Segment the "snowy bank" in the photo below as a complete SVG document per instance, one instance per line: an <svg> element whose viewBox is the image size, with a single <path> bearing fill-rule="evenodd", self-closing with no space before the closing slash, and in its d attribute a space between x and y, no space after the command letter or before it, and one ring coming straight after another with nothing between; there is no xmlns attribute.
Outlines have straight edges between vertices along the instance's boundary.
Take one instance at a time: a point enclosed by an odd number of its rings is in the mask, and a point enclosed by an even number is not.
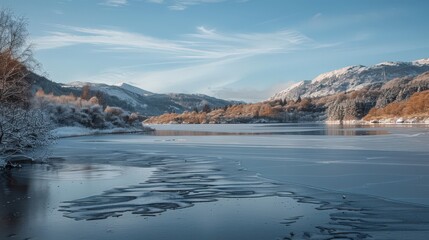
<svg viewBox="0 0 429 240"><path fill-rule="evenodd" d="M138 133L154 131L155 130L149 127L137 128L123 128L101 129L93 129L82 127L60 127L51 131L52 135L58 138L74 137L81 136L97 135L102 134L110 134L131 133Z"/></svg>
<svg viewBox="0 0 429 240"><path fill-rule="evenodd" d="M346 120L342 121L336 120L331 120L325 121L326 124L331 125L337 125L341 124L348 125L372 125L376 124L387 125L428 125L429 123L429 118L415 118L417 117L409 118L401 117L398 117L394 118L385 118L381 119L365 120Z"/></svg>

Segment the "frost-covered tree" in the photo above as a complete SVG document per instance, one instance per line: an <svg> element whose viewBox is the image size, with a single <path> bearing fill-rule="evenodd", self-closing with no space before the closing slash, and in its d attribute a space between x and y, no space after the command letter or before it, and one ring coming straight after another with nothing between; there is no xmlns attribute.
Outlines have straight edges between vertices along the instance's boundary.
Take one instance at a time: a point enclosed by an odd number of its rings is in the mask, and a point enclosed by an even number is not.
<svg viewBox="0 0 429 240"><path fill-rule="evenodd" d="M56 96L52 94L47 94L42 90L38 90L32 100L32 105L43 110L49 117L56 126L74 126L91 128L96 129L101 129L122 128L129 127L142 128L143 117L137 113L130 113L118 107L112 107L108 106L104 109L98 102L98 98L94 96L88 100L83 99L72 95L64 95Z"/></svg>
<svg viewBox="0 0 429 240"><path fill-rule="evenodd" d="M51 138L49 134L50 126L46 123L50 121L47 116L41 111L37 109L7 108L3 107L0 110L0 154L4 157L11 155L28 151L36 147L42 146L51 141Z"/></svg>
<svg viewBox="0 0 429 240"><path fill-rule="evenodd" d="M46 117L40 110L30 109L30 84L28 81L27 76L32 68L36 65L33 59L30 45L26 42L28 34L25 19L14 16L9 10L0 10L0 160L11 154L22 152L41 145L45 144L49 138L48 122Z"/></svg>

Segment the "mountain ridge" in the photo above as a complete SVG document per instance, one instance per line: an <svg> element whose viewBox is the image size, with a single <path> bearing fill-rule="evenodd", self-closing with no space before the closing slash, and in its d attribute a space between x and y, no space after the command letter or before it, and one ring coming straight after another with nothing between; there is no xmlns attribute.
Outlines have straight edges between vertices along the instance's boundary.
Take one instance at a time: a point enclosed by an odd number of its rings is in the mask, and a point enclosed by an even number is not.
<svg viewBox="0 0 429 240"><path fill-rule="evenodd" d="M399 61L395 62L384 62L369 66L359 65L349 66L321 74L310 80L306 80L298 82L287 88L278 92L268 99L269 101L282 100L296 100L299 98L310 98L321 97L336 94L342 92L348 92L361 89L368 86L379 83L385 83L396 78L409 77L413 77L423 73L429 70L429 57L408 62L403 62Z"/></svg>
<svg viewBox="0 0 429 240"><path fill-rule="evenodd" d="M423 110L429 108L429 102L425 97L429 96L429 71L414 77L405 77L393 79L386 83L377 83L355 91L337 93L333 95L313 98L305 98L294 100L278 100L247 104L235 105L211 111L188 112L180 114L176 113L165 114L149 118L144 122L154 124L166 124L177 123L196 124L219 123L268 123L325 121L329 123L361 123L364 118L371 112L378 122L380 117L389 116L381 121L388 123L394 123L398 120L409 123L429 123L429 112ZM398 115L390 114L397 113Z"/></svg>
<svg viewBox="0 0 429 240"><path fill-rule="evenodd" d="M104 105L117 106L131 112L138 112L144 115L151 116L165 113L190 111L194 109L201 109L206 105L212 108L222 107L236 103L236 101L230 101L216 98L201 94L186 94L182 93L164 94L153 93L127 83L123 83L118 86L101 83L79 82L73 82L65 84L57 83L35 73L31 73L28 78L32 84L33 93L40 89L47 93L51 93L55 95L67 95L72 94L79 97L82 93L82 89L85 85L89 86L91 96L96 96L101 97Z"/></svg>

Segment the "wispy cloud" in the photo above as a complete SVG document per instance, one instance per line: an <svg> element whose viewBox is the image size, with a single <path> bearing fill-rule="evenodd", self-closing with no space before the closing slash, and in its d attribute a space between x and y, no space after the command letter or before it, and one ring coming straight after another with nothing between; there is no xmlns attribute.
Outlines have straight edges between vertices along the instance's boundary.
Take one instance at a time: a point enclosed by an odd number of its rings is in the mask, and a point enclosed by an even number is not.
<svg viewBox="0 0 429 240"><path fill-rule="evenodd" d="M34 39L35 46L37 51L82 45L92 45L96 51L105 51L118 53L126 58L133 56L138 58L150 54L150 58L136 60L140 66L120 69L110 69L99 73L74 80L96 82L115 83L127 81L139 82L141 87L151 91L160 92L180 91L185 92L196 92L219 95L228 91L227 87L235 82L241 81L248 74L261 66L246 65L246 61L262 55L283 54L298 50L325 47L300 32L289 30L281 30L269 32L228 33L217 31L216 29L200 26L192 33L180 35L172 39L164 39L137 33L101 28L88 28L65 26L57 26L59 30L49 32L45 35ZM141 65L156 65L160 68L147 68L143 73Z"/></svg>
<svg viewBox="0 0 429 240"><path fill-rule="evenodd" d="M169 69L143 71L138 67L108 69L104 72L83 78L75 79L77 81L81 81L105 83L115 84L115 83L132 81L139 87L155 92L172 92L197 93L213 94L212 88L217 89L240 80L240 78L247 69L234 69L234 64L236 59L230 59L226 60L222 60L205 63L192 64L184 67L177 67Z"/></svg>
<svg viewBox="0 0 429 240"><path fill-rule="evenodd" d="M149 52L168 55L175 58L182 59L218 59L234 57L247 57L264 54L283 53L305 47L317 47L319 44L306 36L296 31L288 30L282 30L273 32L261 33L223 33L202 26L198 27L195 33L178 36L176 40L166 39L162 39L137 33L116 30L96 28L88 28L64 26L59 26L59 31L52 31L47 33L47 35L35 38L34 42L37 50L51 49L82 44L89 44L94 45L101 49L109 51L134 52Z"/></svg>
<svg viewBox="0 0 429 240"><path fill-rule="evenodd" d="M128 1L126 0L106 0L101 3L103 5L114 7L118 7L122 6L127 5Z"/></svg>
<svg viewBox="0 0 429 240"><path fill-rule="evenodd" d="M62 15L65 13L61 10L55 9L51 11L53 12L53 13L57 15Z"/></svg>
<svg viewBox="0 0 429 240"><path fill-rule="evenodd" d="M225 0L175 0L173 4L168 7L172 10L184 10L190 6L203 4L208 3L215 3L222 2Z"/></svg>
<svg viewBox="0 0 429 240"><path fill-rule="evenodd" d="M225 99L242 100L249 102L261 101L267 99L279 90L287 87L289 83L281 84L276 84L270 87L260 88L249 85L245 87L232 86L237 82L242 81L245 76L251 75L256 67L245 64L241 64L235 59L228 60L221 60L208 63L198 63L187 66L164 70L150 71L141 71L141 65L126 67L120 67L107 70L95 75L75 79L72 81L79 81L114 84L133 81L133 85L154 92L162 92L166 93L171 92L196 93L201 93L214 96Z"/></svg>
<svg viewBox="0 0 429 240"><path fill-rule="evenodd" d="M324 14L320 12L313 15L305 24L310 28L320 30L325 30L332 29L338 31L342 27L349 28L352 26L359 26L365 23L375 23L389 19L394 19L399 17L404 14L400 9L392 8L386 8L381 10L376 10L364 12L354 13L350 14L340 13L336 15L328 14Z"/></svg>
<svg viewBox="0 0 429 240"><path fill-rule="evenodd" d="M147 2L162 4L166 4L167 5L169 9L179 11L184 10L192 6L204 4L213 3L217 3L231 1L239 3L243 3L249 1L247 0L147 0Z"/></svg>
<svg viewBox="0 0 429 240"><path fill-rule="evenodd" d="M92 28L88 28L65 26L59 26L60 31L56 31L48 32L48 35L34 38L35 46L37 50L50 49L76 45L83 44L89 44L97 46L102 49L114 51L137 51L154 51L160 53L168 53L172 54L187 53L201 54L200 51L188 48L185 45L178 42L156 38L136 33L106 29Z"/></svg>

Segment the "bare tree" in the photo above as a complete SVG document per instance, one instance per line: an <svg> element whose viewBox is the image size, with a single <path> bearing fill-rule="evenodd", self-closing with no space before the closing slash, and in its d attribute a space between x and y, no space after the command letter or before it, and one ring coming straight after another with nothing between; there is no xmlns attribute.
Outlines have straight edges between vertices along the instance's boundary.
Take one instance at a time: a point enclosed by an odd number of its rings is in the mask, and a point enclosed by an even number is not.
<svg viewBox="0 0 429 240"><path fill-rule="evenodd" d="M85 100L89 100L91 97L90 90L90 86L89 84L85 84L82 88L81 98Z"/></svg>
<svg viewBox="0 0 429 240"><path fill-rule="evenodd" d="M207 104L205 104L202 109L202 112L208 113L211 112L211 109L209 105Z"/></svg>
<svg viewBox="0 0 429 240"><path fill-rule="evenodd" d="M29 84L26 78L32 68L36 65L32 55L31 46L26 41L29 32L26 29L26 21L22 18L15 17L9 10L0 10L0 103L19 104L28 103L29 95Z"/></svg>
<svg viewBox="0 0 429 240"><path fill-rule="evenodd" d="M23 152L27 150L44 144L49 137L48 123L47 119L40 110L30 109L30 88L31 84L27 77L30 72L36 64L32 56L31 47L27 42L28 32L26 28L26 21L22 18L14 16L10 11L0 9L0 159L19 152Z"/></svg>

